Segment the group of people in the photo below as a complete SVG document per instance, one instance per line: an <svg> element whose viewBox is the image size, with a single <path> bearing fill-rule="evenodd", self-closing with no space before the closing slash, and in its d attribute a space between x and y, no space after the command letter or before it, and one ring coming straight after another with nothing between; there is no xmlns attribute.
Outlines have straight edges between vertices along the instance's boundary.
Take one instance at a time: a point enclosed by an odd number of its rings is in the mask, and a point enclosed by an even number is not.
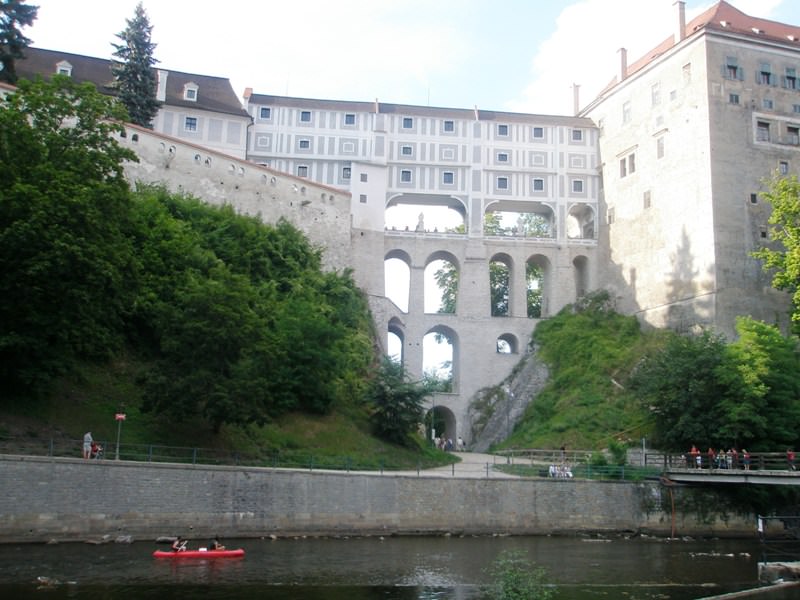
<svg viewBox="0 0 800 600"><path fill-rule="evenodd" d="M745 448L740 451L733 447L728 450L721 449L717 451L709 447L704 456L695 445L692 445L688 458L684 457L686 459L688 467L693 468L730 469L739 469L750 470L751 462L751 455ZM796 455L794 449L790 447L786 452L786 468L792 471L796 470Z"/></svg>
<svg viewBox="0 0 800 600"><path fill-rule="evenodd" d="M178 535L173 542L171 547L174 552L179 552L186 551L187 549L188 540ZM206 549L210 551L217 550L225 550L225 546L219 541L219 536L215 536Z"/></svg>
<svg viewBox="0 0 800 600"><path fill-rule="evenodd" d="M548 473L549 477L560 478L572 478L573 476L570 466L565 463L558 465L552 464L549 466Z"/></svg>
<svg viewBox="0 0 800 600"><path fill-rule="evenodd" d="M459 436L455 442L450 438L440 437L436 437L434 440L435 446L439 449L445 451L456 451L463 452L465 449L465 443L463 439Z"/></svg>
<svg viewBox="0 0 800 600"><path fill-rule="evenodd" d="M83 459L95 459L100 458L103 449L97 442L93 440L91 432L86 432L83 438Z"/></svg>
<svg viewBox="0 0 800 600"><path fill-rule="evenodd" d="M692 445L687 462L690 468L734 469L740 469L749 470L751 462L751 455L745 448L739 452L736 448L732 447L726 451L723 447L717 451L710 447L708 449L704 456L696 446Z"/></svg>

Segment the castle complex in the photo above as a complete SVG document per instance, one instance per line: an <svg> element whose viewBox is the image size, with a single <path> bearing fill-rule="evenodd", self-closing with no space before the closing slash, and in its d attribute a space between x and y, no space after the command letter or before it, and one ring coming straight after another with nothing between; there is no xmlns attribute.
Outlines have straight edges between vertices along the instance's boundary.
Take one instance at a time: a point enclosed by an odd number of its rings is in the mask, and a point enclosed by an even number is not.
<svg viewBox="0 0 800 600"><path fill-rule="evenodd" d="M426 336L437 335L452 348L452 392L437 394L434 407L448 437L471 439L468 404L482 388L504 385L511 398L524 392L511 376L538 319L549 317L590 290L609 289L619 311L637 315L644 324L686 331L706 325L732 337L737 314L787 325L789 296L771 289L769 278L749 253L768 242L767 208L759 198L770 175L796 173L800 140L800 28L750 17L722 1L687 24L681 1L675 3L675 34L634 63L621 49L618 76L595 100L572 117L284 97L245 92L242 106L224 79L159 70L158 95L163 104L152 131L130 126L122 143L131 145L141 160L126 170L132 180L158 182L215 203L227 203L270 222L286 216L323 248L328 268L350 267L368 298L385 351L391 336L410 374L422 376ZM102 86L108 79L108 61L33 48L16 69L21 76L61 72ZM426 268L444 261L458 274L453 312L426 307ZM386 261L402 263L404 297L387 297ZM444 231L425 224L425 212L436 208L458 215L459 225ZM505 274L508 293L500 310L492 296L490 270L495 265ZM387 226L386 211L411 206L415 220L408 226ZM516 215L518 226L487 227L502 215ZM532 288L542 295L538 311L530 311L528 297Z"/></svg>

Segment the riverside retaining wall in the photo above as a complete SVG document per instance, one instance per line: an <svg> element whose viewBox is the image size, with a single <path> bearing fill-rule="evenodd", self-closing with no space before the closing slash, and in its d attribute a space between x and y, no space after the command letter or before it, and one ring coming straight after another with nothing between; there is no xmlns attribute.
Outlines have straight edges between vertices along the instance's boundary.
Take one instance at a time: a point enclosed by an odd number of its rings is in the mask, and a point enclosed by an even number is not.
<svg viewBox="0 0 800 600"><path fill-rule="evenodd" d="M263 468L107 461L0 455L0 542L82 540L108 535L150 539L165 535L244 537L306 535L479 534L543 534L588 531L598 532L639 531L670 535L672 518L659 510L661 489L657 483L631 483L549 479L428 478L411 475L297 471ZM752 521L700 523L679 514L676 534L752 535Z"/></svg>

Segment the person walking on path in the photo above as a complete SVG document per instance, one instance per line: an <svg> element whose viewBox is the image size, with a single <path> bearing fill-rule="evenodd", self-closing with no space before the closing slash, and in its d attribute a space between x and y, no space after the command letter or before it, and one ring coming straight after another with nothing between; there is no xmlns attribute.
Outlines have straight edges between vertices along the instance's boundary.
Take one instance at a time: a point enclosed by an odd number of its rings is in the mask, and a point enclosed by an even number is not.
<svg viewBox="0 0 800 600"><path fill-rule="evenodd" d="M89 459L91 455L91 451L92 445L93 440L91 432L86 432L83 438L83 459Z"/></svg>

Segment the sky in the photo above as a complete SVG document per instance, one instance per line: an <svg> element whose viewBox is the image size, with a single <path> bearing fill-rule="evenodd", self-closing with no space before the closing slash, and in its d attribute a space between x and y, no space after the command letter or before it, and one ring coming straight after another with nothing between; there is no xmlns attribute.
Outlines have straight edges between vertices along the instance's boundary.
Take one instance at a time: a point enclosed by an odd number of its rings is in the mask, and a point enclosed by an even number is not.
<svg viewBox="0 0 800 600"><path fill-rule="evenodd" d="M238 97L250 86L255 93L342 100L371 101L429 106L565 115L573 113L573 85L579 85L581 106L587 104L617 73L618 49L625 46L631 63L673 33L674 0L227 0L213 3L194 0L141 0L151 24L159 68L229 78ZM112 44L134 14L138 0L28 0L39 7L38 19L23 32L37 47L105 58L113 52ZM800 3L795 0L730 0L730 4L752 16L800 25ZM714 3L707 0L686 0L687 21Z"/></svg>

